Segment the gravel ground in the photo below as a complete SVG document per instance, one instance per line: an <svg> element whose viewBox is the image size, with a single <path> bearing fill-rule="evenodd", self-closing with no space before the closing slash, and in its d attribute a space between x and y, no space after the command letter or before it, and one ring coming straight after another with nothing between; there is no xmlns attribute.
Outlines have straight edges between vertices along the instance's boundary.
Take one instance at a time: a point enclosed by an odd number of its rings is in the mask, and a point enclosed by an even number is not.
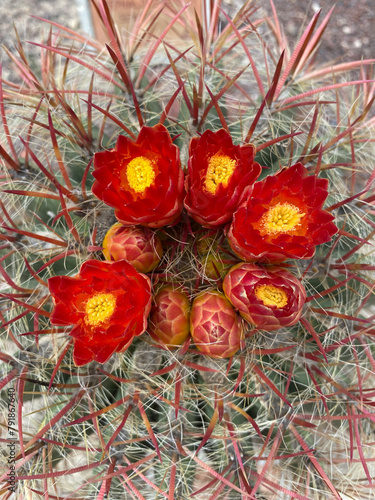
<svg viewBox="0 0 375 500"><path fill-rule="evenodd" d="M322 9L319 23L334 5L335 6L331 19L323 38L323 42L317 60L321 62L330 61L341 62L353 60L375 58L375 0L339 0L335 2L331 0L321 0L306 2L299 0L273 0L281 23L284 27L286 35L291 38L295 37L300 33L301 27L305 28L315 12ZM265 10L271 14L271 9L267 6Z"/></svg>
<svg viewBox="0 0 375 500"><path fill-rule="evenodd" d="M40 43L44 33L46 37L49 30L49 25L31 17L33 15L57 22L72 29L79 29L80 24L77 6L74 0L23 0L16 2L13 0L0 0L0 47L4 46L9 48L13 51L15 43L14 25L17 29L20 38L22 42L29 41ZM3 65L3 78L14 80L14 75L8 63L7 57L2 48L1 52ZM24 48L31 54L39 54L40 50L36 47L28 44L24 44Z"/></svg>
<svg viewBox="0 0 375 500"><path fill-rule="evenodd" d="M326 15L331 7L336 4L333 16L325 35L323 44L319 54L318 61L344 61L375 57L375 15L374 0L338 0L334 2L330 0L320 0L305 2L298 0L274 0L281 24L289 38L296 38L300 32L301 26L305 26L316 10L323 9L321 19ZM40 42L42 31L48 33L48 26L29 16L34 14L59 23L74 29L79 29L80 23L78 4L72 0L22 0L18 2L11 0L0 0L0 45L11 47L14 43L13 23L15 24L22 40L28 40ZM3 77L12 79L9 67L3 54L2 58L4 62ZM271 14L271 9L268 2L259 2L267 13ZM33 54L37 54L39 49L28 45L28 51ZM239 0L227 0L226 4L239 5ZM137 0L143 5L143 0Z"/></svg>

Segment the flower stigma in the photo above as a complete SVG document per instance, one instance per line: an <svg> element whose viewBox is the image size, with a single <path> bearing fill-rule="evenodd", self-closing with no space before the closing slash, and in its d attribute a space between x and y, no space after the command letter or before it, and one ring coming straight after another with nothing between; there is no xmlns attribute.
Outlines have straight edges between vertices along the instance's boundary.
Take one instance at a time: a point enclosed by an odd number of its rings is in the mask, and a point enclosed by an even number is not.
<svg viewBox="0 0 375 500"><path fill-rule="evenodd" d="M85 310L86 314L84 319L87 324L94 326L104 322L109 319L112 315L115 309L116 303L116 299L114 295L109 293L102 293L92 297L86 304Z"/></svg>
<svg viewBox="0 0 375 500"><path fill-rule="evenodd" d="M301 212L299 208L289 203L285 202L286 203L279 203L268 210L262 217L260 221L261 233L263 235L267 234L288 233L292 233L300 226L302 217L306 214Z"/></svg>
<svg viewBox="0 0 375 500"><path fill-rule="evenodd" d="M233 159L226 155L216 154L209 159L208 166L205 178L204 185L208 192L215 194L217 190L219 185L221 184L225 187L227 187L229 180L235 169L236 165L236 160Z"/></svg>
<svg viewBox="0 0 375 500"><path fill-rule="evenodd" d="M139 193L143 193L146 188L150 187L153 183L156 176L153 166L151 161L145 157L141 156L133 159L129 162L126 168L126 175L128 182L130 186L135 192Z"/></svg>
<svg viewBox="0 0 375 500"><path fill-rule="evenodd" d="M258 299L262 301L265 306L274 306L277 308L282 308L286 306L288 302L288 297L286 293L283 289L270 285L260 285L255 288L255 294Z"/></svg>

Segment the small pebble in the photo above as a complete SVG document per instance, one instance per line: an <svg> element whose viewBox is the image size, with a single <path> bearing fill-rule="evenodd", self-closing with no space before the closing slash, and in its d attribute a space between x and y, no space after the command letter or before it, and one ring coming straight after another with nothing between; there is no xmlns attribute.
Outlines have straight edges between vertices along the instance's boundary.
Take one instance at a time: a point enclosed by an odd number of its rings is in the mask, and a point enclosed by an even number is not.
<svg viewBox="0 0 375 500"><path fill-rule="evenodd" d="M353 28L347 25L343 26L342 30L345 34L349 34L353 32Z"/></svg>

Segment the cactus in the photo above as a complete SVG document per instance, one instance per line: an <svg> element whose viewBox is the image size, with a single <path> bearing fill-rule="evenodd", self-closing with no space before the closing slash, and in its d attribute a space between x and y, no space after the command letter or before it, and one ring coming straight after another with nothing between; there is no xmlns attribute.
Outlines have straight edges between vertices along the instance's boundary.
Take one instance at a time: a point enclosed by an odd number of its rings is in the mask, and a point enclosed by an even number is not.
<svg viewBox="0 0 375 500"><path fill-rule="evenodd" d="M106 0L97 0L96 7L109 41L106 45L50 21L50 35L39 44L41 60L31 62L19 38L14 53L8 52L20 75L19 83L0 79L1 237L1 335L2 443L1 494L4 499L204 499L372 499L374 484L374 355L373 336L374 154L372 105L375 94L371 60L316 67L313 61L332 11L320 21L317 12L297 42L285 39L274 9L272 18L262 17L248 0L232 18L213 0L201 19L184 4L178 7L169 2L149 2L125 37L114 24ZM131 250L152 266L135 269L124 258L121 234L109 230L118 222L129 227ZM283 317L272 330L259 312L255 323L249 316L263 307L269 318ZM171 326L172 342L155 333L165 317ZM290 317L281 316L294 289L299 291ZM177 25L185 36L176 42L169 37ZM161 29L157 22L162 6L168 18ZM244 275L243 292L238 287L238 270ZM231 337L225 348L214 344L219 335L222 342ZM192 308L187 336L188 300ZM115 244L121 260L110 254ZM143 234L141 245L133 234Z"/></svg>

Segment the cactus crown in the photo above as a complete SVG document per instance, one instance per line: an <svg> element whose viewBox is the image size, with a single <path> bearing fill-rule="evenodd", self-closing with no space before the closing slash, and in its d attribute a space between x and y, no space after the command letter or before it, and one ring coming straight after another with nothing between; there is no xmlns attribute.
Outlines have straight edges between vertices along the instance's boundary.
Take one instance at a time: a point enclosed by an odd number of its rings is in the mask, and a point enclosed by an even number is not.
<svg viewBox="0 0 375 500"><path fill-rule="evenodd" d="M289 44L276 18L261 17L248 0L232 18L221 8L221 0L212 1L210 15L194 16L187 5L148 2L129 33L118 32L106 0L96 0L95 5L109 39L106 45L53 23L47 39L36 45L42 50L39 61L30 61L21 42L10 56L20 72L20 84L0 79L2 192L1 213L2 380L3 442L10 440L6 401L15 389L17 435L13 462L5 446L2 459L8 471L2 477L4 498L167 499L266 499L372 498L374 469L373 310L374 153L372 104L375 96L370 61L314 67L314 58L331 12L319 24L317 12L297 43ZM139 251L136 233L112 230L103 256L103 239L117 220L126 226L140 225L148 255ZM167 17L166 25L154 32L162 6ZM184 28L178 44L170 38L176 27ZM124 264L125 257L148 270ZM348 71L360 73L348 80Z"/></svg>

